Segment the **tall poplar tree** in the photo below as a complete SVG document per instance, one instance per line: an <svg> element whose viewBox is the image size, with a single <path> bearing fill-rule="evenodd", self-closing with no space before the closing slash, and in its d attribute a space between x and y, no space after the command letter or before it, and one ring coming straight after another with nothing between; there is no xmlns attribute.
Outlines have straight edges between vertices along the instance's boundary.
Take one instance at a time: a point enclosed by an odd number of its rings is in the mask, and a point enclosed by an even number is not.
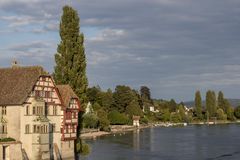
<svg viewBox="0 0 240 160"><path fill-rule="evenodd" d="M218 96L218 107L224 110L225 112L224 105L224 96L222 91L219 91Z"/></svg>
<svg viewBox="0 0 240 160"><path fill-rule="evenodd" d="M73 7L68 6L64 6L60 24L60 34L61 40L57 48L57 52L55 55L56 67L55 65L54 77L56 84L68 84L72 87L75 92L79 97L82 105L86 104L86 92L88 84L86 73L86 63L84 43L84 37L82 33L80 33L80 27L79 22L80 22L77 11L72 8Z"/></svg>
<svg viewBox="0 0 240 160"><path fill-rule="evenodd" d="M196 114L199 119L202 119L202 102L201 95L200 91L197 91L195 94L195 106Z"/></svg>
<svg viewBox="0 0 240 160"><path fill-rule="evenodd" d="M214 91L209 90L208 92L207 90L206 97L206 108L208 112L210 117L214 117L216 114L216 109L217 111L216 104L216 96Z"/></svg>

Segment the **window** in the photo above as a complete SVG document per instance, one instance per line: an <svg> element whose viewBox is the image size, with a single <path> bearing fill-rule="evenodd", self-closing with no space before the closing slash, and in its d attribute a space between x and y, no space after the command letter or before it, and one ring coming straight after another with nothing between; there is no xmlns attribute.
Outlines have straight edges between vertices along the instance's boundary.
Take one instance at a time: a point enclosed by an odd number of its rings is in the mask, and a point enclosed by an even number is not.
<svg viewBox="0 0 240 160"><path fill-rule="evenodd" d="M36 107L34 105L33 110L33 115L37 114L36 113Z"/></svg>
<svg viewBox="0 0 240 160"><path fill-rule="evenodd" d="M69 133L68 126L69 125L64 126L66 127L66 133Z"/></svg>
<svg viewBox="0 0 240 160"><path fill-rule="evenodd" d="M56 124L52 124L52 132L56 132Z"/></svg>
<svg viewBox="0 0 240 160"><path fill-rule="evenodd" d="M52 98L52 92L50 91L45 91L45 98Z"/></svg>
<svg viewBox="0 0 240 160"><path fill-rule="evenodd" d="M76 132L75 127L75 125L72 125L72 132L75 133Z"/></svg>
<svg viewBox="0 0 240 160"><path fill-rule="evenodd" d="M6 106L3 106L2 109L2 115L6 115L7 113L7 111Z"/></svg>
<svg viewBox="0 0 240 160"><path fill-rule="evenodd" d="M57 115L57 106L53 106L53 115Z"/></svg>
<svg viewBox="0 0 240 160"><path fill-rule="evenodd" d="M29 125L28 123L25 127L25 132L26 134L30 133L29 129Z"/></svg>
<svg viewBox="0 0 240 160"><path fill-rule="evenodd" d="M40 91L36 90L35 92L35 96L38 97L40 97Z"/></svg>
<svg viewBox="0 0 240 160"><path fill-rule="evenodd" d="M29 115L29 106L26 106L26 115Z"/></svg>
<svg viewBox="0 0 240 160"><path fill-rule="evenodd" d="M71 119L71 112L67 112L66 115L66 119L69 120Z"/></svg>
<svg viewBox="0 0 240 160"><path fill-rule="evenodd" d="M7 134L7 125L5 123L2 127L2 132L3 134Z"/></svg>

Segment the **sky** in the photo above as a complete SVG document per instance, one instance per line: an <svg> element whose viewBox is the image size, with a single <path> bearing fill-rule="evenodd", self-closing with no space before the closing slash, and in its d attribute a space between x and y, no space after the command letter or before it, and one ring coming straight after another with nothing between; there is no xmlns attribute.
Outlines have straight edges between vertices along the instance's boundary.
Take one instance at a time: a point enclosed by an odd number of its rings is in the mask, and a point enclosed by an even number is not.
<svg viewBox="0 0 240 160"><path fill-rule="evenodd" d="M128 85L135 89L139 89L143 85L148 86L151 90L152 98L167 99L175 98L178 102L193 100L195 91L200 90L204 99L206 90L211 89L217 91L222 90L227 98L240 98L240 4L240 0L100 0L6 0L0 0L0 67L9 67L12 60L16 59L21 65L41 65L48 71L52 73L54 69L54 55L56 52L57 45L60 41L59 32L59 26L63 5L69 5L78 11L80 18L80 30L85 36L85 43L87 62L87 74L90 86L98 85L104 90L110 88L114 90L116 85Z"/></svg>

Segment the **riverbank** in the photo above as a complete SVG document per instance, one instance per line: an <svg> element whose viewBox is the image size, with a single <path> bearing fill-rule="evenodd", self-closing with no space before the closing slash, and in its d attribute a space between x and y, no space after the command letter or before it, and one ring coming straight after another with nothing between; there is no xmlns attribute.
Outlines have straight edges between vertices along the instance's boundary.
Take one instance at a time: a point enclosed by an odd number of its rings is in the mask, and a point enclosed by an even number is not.
<svg viewBox="0 0 240 160"><path fill-rule="evenodd" d="M111 127L111 131L109 132L94 130L88 130L89 132L84 131L81 135L80 137L83 139L96 139L98 137L104 136L108 135L113 134L123 133L132 131L146 128L153 127L153 125L142 125L138 127L133 126L129 125L112 125Z"/></svg>
<svg viewBox="0 0 240 160"><path fill-rule="evenodd" d="M111 126L111 130L110 132L100 131L96 129L89 130L85 131L81 134L81 138L84 139L95 139L99 137L114 134L123 133L136 130L147 128L156 127L174 127L181 126L183 127L189 125L213 125L230 124L240 124L240 121L233 121L235 122L229 121L224 121L206 122L202 122L198 121L200 122L185 123L172 123L168 122L164 123L164 122L153 123L146 125L141 125L138 127L127 125L113 125Z"/></svg>

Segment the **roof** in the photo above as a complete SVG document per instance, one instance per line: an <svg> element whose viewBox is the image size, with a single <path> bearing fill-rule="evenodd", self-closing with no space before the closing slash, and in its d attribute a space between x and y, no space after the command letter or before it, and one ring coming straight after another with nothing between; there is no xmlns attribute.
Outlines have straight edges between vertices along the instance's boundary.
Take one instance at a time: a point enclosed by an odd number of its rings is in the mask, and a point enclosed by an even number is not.
<svg viewBox="0 0 240 160"><path fill-rule="evenodd" d="M78 99L79 100L78 96L77 96L69 85L57 85L57 87L59 91L61 97L63 101L65 107L67 107L69 104L71 99L74 98Z"/></svg>
<svg viewBox="0 0 240 160"><path fill-rule="evenodd" d="M35 83L41 75L47 75L43 68L39 66L31 66L27 67L20 67L4 68L0 68L0 105L16 105L23 104L26 99L31 92Z"/></svg>

